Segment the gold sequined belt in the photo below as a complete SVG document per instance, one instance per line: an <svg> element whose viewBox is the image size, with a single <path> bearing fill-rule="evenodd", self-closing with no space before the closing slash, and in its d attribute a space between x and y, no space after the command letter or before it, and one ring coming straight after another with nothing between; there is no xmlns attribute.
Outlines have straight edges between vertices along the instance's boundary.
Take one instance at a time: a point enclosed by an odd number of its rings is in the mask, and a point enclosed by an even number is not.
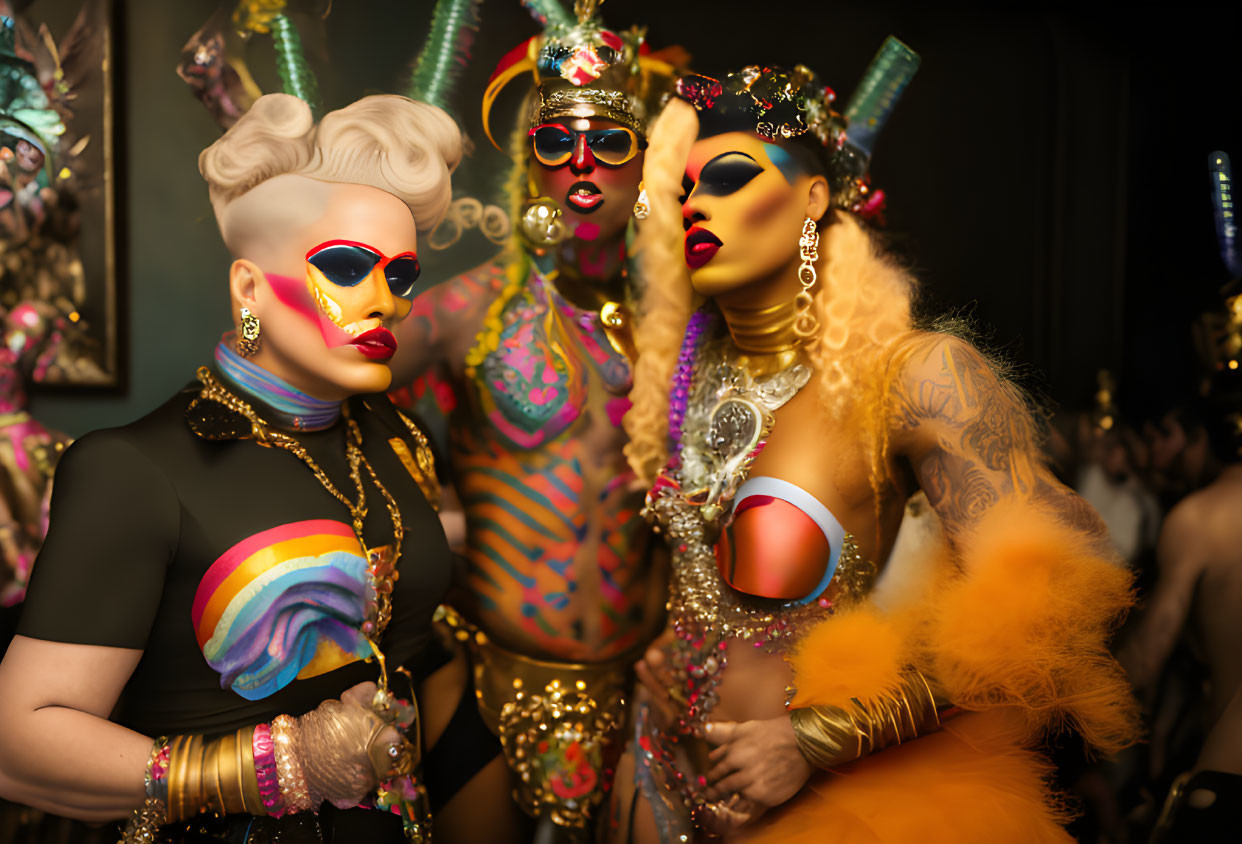
<svg viewBox="0 0 1242 844"><path fill-rule="evenodd" d="M610 784L605 772L613 768L622 743L619 735L625 723L628 692L633 680L632 666L642 655L645 645L599 663L576 663L537 659L502 648L451 610L446 610L445 619L459 640L467 642L471 652L473 676L482 719L500 738L508 763L519 779L515 797L522 810L535 817L548 817L559 826L585 828Z"/></svg>

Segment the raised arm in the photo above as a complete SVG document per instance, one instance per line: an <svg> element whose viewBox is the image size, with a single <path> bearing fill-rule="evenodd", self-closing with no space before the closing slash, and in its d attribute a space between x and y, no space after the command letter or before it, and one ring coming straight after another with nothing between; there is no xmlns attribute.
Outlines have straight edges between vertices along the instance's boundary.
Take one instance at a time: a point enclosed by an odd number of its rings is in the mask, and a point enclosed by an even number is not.
<svg viewBox="0 0 1242 844"><path fill-rule="evenodd" d="M1086 536L1094 551L1106 557L1115 557L1103 521L1081 497L1058 482L1045 464L1029 408L1018 390L997 376L987 359L968 343L951 335L927 334L906 351L890 390L890 454L907 460L919 484L940 517L948 540L958 546L983 516L1001 501L1026 501Z"/></svg>

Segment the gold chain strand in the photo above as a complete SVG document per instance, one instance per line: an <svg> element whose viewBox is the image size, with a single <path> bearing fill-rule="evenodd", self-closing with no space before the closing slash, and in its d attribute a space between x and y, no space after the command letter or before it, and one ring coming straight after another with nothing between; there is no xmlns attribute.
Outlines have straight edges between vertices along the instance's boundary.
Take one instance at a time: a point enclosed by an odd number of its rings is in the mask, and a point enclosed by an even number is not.
<svg viewBox="0 0 1242 844"><path fill-rule="evenodd" d="M360 532L362 522L368 514L363 484L352 456L355 448L360 448L361 442L360 432L352 419L348 420L346 455L357 496L357 502L353 503L338 489L324 471L295 438L273 429L256 412L252 406L226 388L218 381L207 367L200 367L196 374L203 387L200 397L220 404L247 419L251 424L252 435L258 444L269 447L279 447L292 453L307 465L325 489L347 507L354 522L356 532Z"/></svg>
<svg viewBox="0 0 1242 844"><path fill-rule="evenodd" d="M378 640L390 621L392 612L392 592L399 575L396 565L400 555L404 534L403 521L395 499L380 480L360 449L356 453L356 459L366 470L373 484L379 491L384 499L393 524L393 551L390 561L385 561L382 554L377 557L372 554L363 542L363 547L367 554L375 595L377 614L374 633L368 634L377 650ZM380 662L384 682L381 688L387 689L387 670L382 658ZM350 425L356 425L353 420L349 419Z"/></svg>
<svg viewBox="0 0 1242 844"><path fill-rule="evenodd" d="M347 425L346 462L358 498L355 504L336 487L326 473L295 438L274 429L259 416L252 406L222 385L207 367L200 367L196 374L202 388L199 398L216 402L250 422L252 436L261 446L281 448L293 454L306 464L324 488L349 510L353 523L353 530L367 558L378 609L374 630L365 635L377 643L391 618L391 594L398 575L396 568L404 536L403 521L395 498L381 482L362 450L362 435L357 423L350 415L348 405L344 404L341 409ZM368 476L383 498L393 524L392 558L380 570L361 532L368 511L365 490L361 475L362 468L366 469Z"/></svg>

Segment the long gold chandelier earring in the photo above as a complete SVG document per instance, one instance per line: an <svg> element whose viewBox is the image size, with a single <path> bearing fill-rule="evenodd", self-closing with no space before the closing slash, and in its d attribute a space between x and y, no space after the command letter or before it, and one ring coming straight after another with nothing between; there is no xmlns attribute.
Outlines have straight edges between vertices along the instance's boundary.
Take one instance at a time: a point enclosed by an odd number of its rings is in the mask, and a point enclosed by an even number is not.
<svg viewBox="0 0 1242 844"><path fill-rule="evenodd" d="M261 329L259 320L248 308L242 307L240 311L240 327L237 342L237 353L243 357L250 357L256 354L260 348L260 335Z"/></svg>
<svg viewBox="0 0 1242 844"><path fill-rule="evenodd" d="M813 289L817 280L815 264L819 257L818 252L819 237L816 222L808 217L805 221L798 241L801 263L798 269L798 279L803 287L795 298L796 314L794 324L794 333L800 338L805 340L816 335L820 328L818 319L812 309L813 303Z"/></svg>

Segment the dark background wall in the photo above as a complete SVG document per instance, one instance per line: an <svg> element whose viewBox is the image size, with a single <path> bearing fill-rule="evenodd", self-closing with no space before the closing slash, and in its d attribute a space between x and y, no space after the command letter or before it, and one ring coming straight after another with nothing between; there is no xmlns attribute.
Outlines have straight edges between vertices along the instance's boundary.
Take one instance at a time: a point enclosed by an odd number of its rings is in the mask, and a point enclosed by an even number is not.
<svg viewBox="0 0 1242 844"><path fill-rule="evenodd" d="M879 144L873 167L874 181L888 191L890 242L920 274L929 308L968 310L1055 401L1070 407L1087 405L1100 366L1121 373L1123 403L1137 415L1175 399L1191 370L1188 323L1225 279L1216 253L1207 191L1206 156L1219 147L1242 159L1242 3L1216 9L1179 5L1146 12L1096 7L1054 12L1029 7L977 10L888 2L757 2L610 0L602 11L612 27L646 23L653 46L682 43L703 72L723 71L747 62L806 62L846 98L884 36L895 33L923 55L923 65ZM124 17L125 128L130 378L125 395L38 396L34 411L48 422L72 433L127 421L153 407L187 380L229 322L225 279L229 257L220 244L194 159L219 132L173 72L181 46L217 6L214 0L127 0ZM322 32L306 31L328 106L338 106L363 93L400 90L408 63L424 39L431 0L337 0ZM460 87L461 115L478 149L462 168L463 182L476 190L504 161L483 139L477 116L477 100L498 57L537 29L515 0L488 0L473 60ZM250 58L257 76L275 90L268 45L255 43Z"/></svg>

